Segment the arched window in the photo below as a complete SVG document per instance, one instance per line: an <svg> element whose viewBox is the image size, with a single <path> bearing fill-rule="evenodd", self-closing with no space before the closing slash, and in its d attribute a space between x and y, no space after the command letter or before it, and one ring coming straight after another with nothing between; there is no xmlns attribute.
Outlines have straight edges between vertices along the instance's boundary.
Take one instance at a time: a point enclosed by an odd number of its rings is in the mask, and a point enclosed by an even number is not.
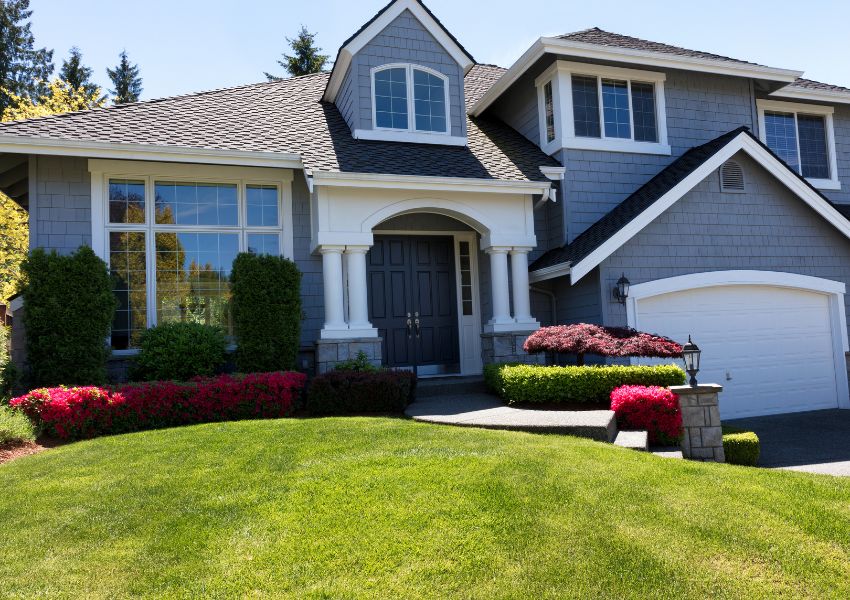
<svg viewBox="0 0 850 600"><path fill-rule="evenodd" d="M373 109L373 121L375 129L443 134L450 134L448 91L448 77L434 70L422 66L407 64L391 64L372 69Z"/></svg>

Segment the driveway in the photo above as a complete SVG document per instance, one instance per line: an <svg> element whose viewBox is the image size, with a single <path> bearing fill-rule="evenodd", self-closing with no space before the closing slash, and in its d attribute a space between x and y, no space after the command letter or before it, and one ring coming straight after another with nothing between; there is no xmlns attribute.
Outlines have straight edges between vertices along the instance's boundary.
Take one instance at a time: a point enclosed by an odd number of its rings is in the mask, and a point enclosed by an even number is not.
<svg viewBox="0 0 850 600"><path fill-rule="evenodd" d="M818 411L724 421L724 425L755 431L761 442L761 455L759 466L773 468L783 468L832 475L850 476L850 410L825 410Z"/></svg>

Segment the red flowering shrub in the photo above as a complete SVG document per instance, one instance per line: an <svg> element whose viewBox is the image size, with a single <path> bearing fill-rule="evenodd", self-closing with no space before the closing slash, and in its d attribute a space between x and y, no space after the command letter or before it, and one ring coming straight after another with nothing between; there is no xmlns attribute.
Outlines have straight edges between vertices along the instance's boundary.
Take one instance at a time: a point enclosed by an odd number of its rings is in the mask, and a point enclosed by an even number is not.
<svg viewBox="0 0 850 600"><path fill-rule="evenodd" d="M625 327L608 327L584 323L541 328L528 337L523 347L526 352L534 354L542 352L554 352L578 355L578 365L584 365L584 354L618 357L675 358L682 357L682 346L669 338L641 332Z"/></svg>
<svg viewBox="0 0 850 600"><path fill-rule="evenodd" d="M182 383L166 381L127 385L115 388L46 388L34 390L23 396L14 399L9 403L22 411L47 434L64 439L80 439L112 434L208 422L248 419L277 418L291 414L295 401L306 383L306 375L290 372L277 372L237 376L225 375Z"/></svg>
<svg viewBox="0 0 850 600"><path fill-rule="evenodd" d="M648 430L650 444L671 445L678 445L682 434L682 418L677 395L664 387L622 386L611 391L611 408L616 414L618 426L623 429Z"/></svg>

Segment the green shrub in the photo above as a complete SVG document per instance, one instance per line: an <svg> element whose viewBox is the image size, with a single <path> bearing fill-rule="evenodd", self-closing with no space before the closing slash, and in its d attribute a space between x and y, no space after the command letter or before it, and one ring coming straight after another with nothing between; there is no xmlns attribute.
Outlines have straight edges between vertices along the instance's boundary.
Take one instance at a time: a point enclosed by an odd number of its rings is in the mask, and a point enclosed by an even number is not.
<svg viewBox="0 0 850 600"><path fill-rule="evenodd" d="M15 366L11 361L9 349L10 328L0 324L0 405L8 404L12 394L12 391L17 381L17 370Z"/></svg>
<svg viewBox="0 0 850 600"><path fill-rule="evenodd" d="M227 344L224 332L220 327L211 326L190 322L176 322L159 325L143 332L140 338L140 352L131 371L131 378L138 381L165 380L188 380L196 376L211 376L221 369L226 360L226 348Z"/></svg>
<svg viewBox="0 0 850 600"><path fill-rule="evenodd" d="M624 385L657 386L663 387L685 384L685 373L676 365L644 366L548 366L526 365L486 365L485 370L485 380L492 390L510 403L528 402L537 403L608 403L612 390Z"/></svg>
<svg viewBox="0 0 850 600"><path fill-rule="evenodd" d="M753 432L740 430L723 426L723 444L726 462L730 464L749 466L757 466L760 454L760 441L756 433Z"/></svg>
<svg viewBox="0 0 850 600"><path fill-rule="evenodd" d="M25 329L29 370L27 383L34 387L62 384L66 385L77 384L89 385L105 383L107 377L106 364L110 351L107 341L117 302L113 294L113 286L105 263L89 247L82 247L70 255L60 255L53 251L49 254L42 249L34 249L21 266L26 280L23 288Z"/></svg>
<svg viewBox="0 0 850 600"><path fill-rule="evenodd" d="M11 443L27 441L33 441L35 437L34 427L30 421L22 412L11 409L5 406L0 406L0 445Z"/></svg>
<svg viewBox="0 0 850 600"><path fill-rule="evenodd" d="M380 369L372 364L365 352L359 351L355 358L340 362L333 368L337 371L358 372L376 372Z"/></svg>
<svg viewBox="0 0 850 600"><path fill-rule="evenodd" d="M231 303L234 328L237 343L236 358L237 368L243 372L268 372L295 369L300 341L300 331L302 314L300 290L301 273L293 262L281 257L240 253L234 261L231 279L232 299Z"/></svg>
<svg viewBox="0 0 850 600"><path fill-rule="evenodd" d="M389 413L401 413L413 399L415 394L416 378L412 372L381 370L376 372L360 371L332 371L315 377L311 383L307 397L307 411L317 415L335 415Z"/></svg>

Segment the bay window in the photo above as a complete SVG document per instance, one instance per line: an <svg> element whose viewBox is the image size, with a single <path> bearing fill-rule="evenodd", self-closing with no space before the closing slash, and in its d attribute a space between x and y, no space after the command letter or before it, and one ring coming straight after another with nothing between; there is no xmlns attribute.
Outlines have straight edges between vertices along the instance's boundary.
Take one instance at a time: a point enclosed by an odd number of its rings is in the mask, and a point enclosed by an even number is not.
<svg viewBox="0 0 850 600"><path fill-rule="evenodd" d="M159 323L187 321L221 326L231 336L232 330L230 315L230 278L233 261L239 252L292 256L290 172L276 169L243 169L232 167L193 166L120 163L92 160L93 247L108 263L118 304L111 336L112 348L118 351L133 349L138 346L139 337L146 328ZM157 174L125 175L118 171L113 174L106 169L140 169L145 166ZM99 222L102 234L95 233Z"/></svg>

